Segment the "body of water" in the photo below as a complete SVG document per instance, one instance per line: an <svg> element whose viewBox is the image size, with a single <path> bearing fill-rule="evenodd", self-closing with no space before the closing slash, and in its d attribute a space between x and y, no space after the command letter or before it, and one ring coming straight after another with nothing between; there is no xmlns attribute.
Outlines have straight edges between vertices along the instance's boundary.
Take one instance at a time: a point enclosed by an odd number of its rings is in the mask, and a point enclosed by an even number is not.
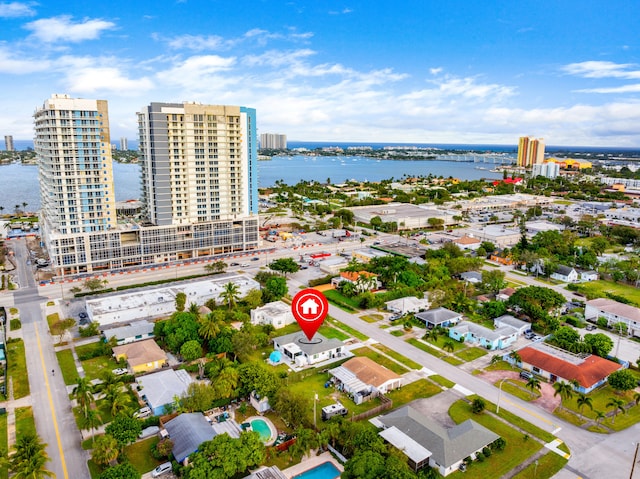
<svg viewBox="0 0 640 479"><path fill-rule="evenodd" d="M501 178L502 174L489 172L495 167L492 163L472 162L379 160L355 156L327 157L297 156L278 156L269 161L258 161L258 178L260 187L273 186L279 179L292 186L302 180L325 182L329 178L333 184L347 180L368 181L378 181L391 178L400 179L405 175L414 176L421 175L450 176L462 179ZM0 165L0 206L4 207L3 213L12 213L17 205L27 204L27 211L37 211L40 207L40 199L37 167L33 165L14 164ZM124 164L113 162L115 194L117 201L140 198L140 166L135 164Z"/></svg>

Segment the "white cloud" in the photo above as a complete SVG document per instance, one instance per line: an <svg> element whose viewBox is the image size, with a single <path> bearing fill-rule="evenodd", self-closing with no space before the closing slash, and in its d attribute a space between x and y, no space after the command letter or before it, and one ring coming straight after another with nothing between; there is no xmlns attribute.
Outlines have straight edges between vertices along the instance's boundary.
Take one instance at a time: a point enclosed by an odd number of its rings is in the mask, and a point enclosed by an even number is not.
<svg viewBox="0 0 640 479"><path fill-rule="evenodd" d="M432 75L436 75L440 74L443 70L443 68L442 67L438 67L436 68L430 68L429 71Z"/></svg>
<svg viewBox="0 0 640 479"><path fill-rule="evenodd" d="M132 79L123 74L118 68L112 67L89 67L76 70L67 76L66 85L70 92L84 94L100 93L102 96L106 93L122 96L133 96L152 89L153 83L150 79L145 77L137 79Z"/></svg>
<svg viewBox="0 0 640 479"><path fill-rule="evenodd" d="M34 16L36 12L32 7L33 3L10 2L12 3L0 3L0 18L13 18L30 16Z"/></svg>
<svg viewBox="0 0 640 479"><path fill-rule="evenodd" d="M26 74L48 70L50 67L50 62L44 59L31 59L20 56L20 58L16 57L15 53L4 47L0 47L0 73L19 74Z"/></svg>
<svg viewBox="0 0 640 479"><path fill-rule="evenodd" d="M587 93L615 94L624 93L640 93L640 84L633 84L617 87L603 87L599 88L583 89L575 90L576 92Z"/></svg>
<svg viewBox="0 0 640 479"><path fill-rule="evenodd" d="M640 79L640 70L636 69L637 65L631 64L622 64L606 61L584 61L586 62L573 63L563 66L562 70L569 74L589 78L608 78L631 79Z"/></svg>
<svg viewBox="0 0 640 479"><path fill-rule="evenodd" d="M86 19L81 22L74 23L71 16L65 15L56 17L37 20L26 24L24 28L33 32L31 36L46 43L67 42L73 43L88 40L98 39L103 31L113 29L117 26L112 22L96 19Z"/></svg>
<svg viewBox="0 0 640 479"><path fill-rule="evenodd" d="M214 35L207 36L195 35L181 35L169 40L168 45L174 49L187 49L196 51L207 50L218 50L231 48L234 42L227 41L222 37Z"/></svg>

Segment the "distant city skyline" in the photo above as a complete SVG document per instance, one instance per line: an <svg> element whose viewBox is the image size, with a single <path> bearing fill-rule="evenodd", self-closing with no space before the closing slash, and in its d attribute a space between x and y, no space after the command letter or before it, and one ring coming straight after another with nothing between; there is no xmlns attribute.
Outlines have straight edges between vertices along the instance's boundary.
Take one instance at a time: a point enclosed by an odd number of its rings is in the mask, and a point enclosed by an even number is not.
<svg viewBox="0 0 640 479"><path fill-rule="evenodd" d="M0 51L0 84L6 93L0 118L0 131L13 135L15 141L33 138L33 113L42 100L57 92L77 98L103 98L110 103L111 138L137 137L137 110L153 101L246 105L257 110L258 133L281 131L291 141L370 142L515 145L521 136L543 137L548 145L640 147L640 66L636 3L629 0L552 2L548 1L426 2L422 0L326 2L317 3L247 0L239 10L235 4L193 0L150 4L117 0L109 3L0 2L0 25L4 31Z"/></svg>

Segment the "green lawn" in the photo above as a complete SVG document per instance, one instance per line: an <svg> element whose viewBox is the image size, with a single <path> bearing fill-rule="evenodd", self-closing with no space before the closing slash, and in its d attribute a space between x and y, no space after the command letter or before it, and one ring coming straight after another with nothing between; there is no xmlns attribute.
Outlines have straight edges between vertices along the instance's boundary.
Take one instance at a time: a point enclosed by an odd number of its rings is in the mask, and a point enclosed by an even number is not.
<svg viewBox="0 0 640 479"><path fill-rule="evenodd" d="M58 321L59 321L59 314L57 313L53 313L46 316L48 317L46 317L48 324L50 332L52 328L52 325Z"/></svg>
<svg viewBox="0 0 640 479"><path fill-rule="evenodd" d="M556 437L554 435L534 425L503 408L500 411L499 416L515 426L527 432L529 435L534 436L546 443L553 441ZM497 408L495 404L485 399L486 406L486 410L495 414Z"/></svg>
<svg viewBox="0 0 640 479"><path fill-rule="evenodd" d="M393 358L401 363L411 369L415 369L417 370L422 369L422 365L419 364L389 348L381 344L375 344L373 347L378 350Z"/></svg>
<svg viewBox="0 0 640 479"><path fill-rule="evenodd" d="M391 331L390 334L396 337L401 337L406 335L407 333L406 331L402 330L393 330L395 331Z"/></svg>
<svg viewBox="0 0 640 479"><path fill-rule="evenodd" d="M75 347L76 353L77 353L79 357L83 357L85 354L92 353L98 349L102 346L101 341L97 341L87 344Z"/></svg>
<svg viewBox="0 0 640 479"><path fill-rule="evenodd" d="M536 479L551 478L564 467L568 460L555 453L550 451L536 461L539 464L532 463L522 471L513 477L513 479Z"/></svg>
<svg viewBox="0 0 640 479"><path fill-rule="evenodd" d="M103 467L100 465L95 463L91 460L90 459L87 463L90 474L92 479L97 479L99 476L103 471Z"/></svg>
<svg viewBox="0 0 640 479"><path fill-rule="evenodd" d="M334 289L330 289L323 292L325 296L329 301L338 306L346 305L347 307L357 311L360 310L358 301L354 298L349 298L343 295L338 291Z"/></svg>
<svg viewBox="0 0 640 479"><path fill-rule="evenodd" d="M349 338L350 336L343 332L325 323L319 328L318 332L329 339L333 338L338 339L343 341Z"/></svg>
<svg viewBox="0 0 640 479"><path fill-rule="evenodd" d="M487 371L502 370L513 371L517 371L518 369L513 366L508 362L503 360L501 360L491 364L485 368Z"/></svg>
<svg viewBox="0 0 640 479"><path fill-rule="evenodd" d="M454 354L464 361L469 362L484 356L488 353L488 350L482 348L476 347L469 347L459 351Z"/></svg>
<svg viewBox="0 0 640 479"><path fill-rule="evenodd" d="M110 371L114 369L119 367L118 363L112 357L108 356L100 356L98 357L83 361L81 363L85 372L85 376L91 380L96 379L100 379L104 370Z"/></svg>
<svg viewBox="0 0 640 479"><path fill-rule="evenodd" d="M540 397L540 393L534 393L529 389L525 387L525 383L521 381L513 380L507 380L502 382L502 390L519 398L526 401L530 401L536 399ZM493 384L497 387L499 387L499 381Z"/></svg>
<svg viewBox="0 0 640 479"><path fill-rule="evenodd" d="M426 340L429 344L432 344L440 349L444 349L444 344L448 342L453 344L453 352L456 353L461 350L467 347L464 343L454 340L448 336L444 335L440 335L435 342L430 339Z"/></svg>
<svg viewBox="0 0 640 479"><path fill-rule="evenodd" d="M15 408L16 428L16 438L23 436L27 434L36 434L36 428L33 413L32 406L26 407Z"/></svg>
<svg viewBox="0 0 640 479"><path fill-rule="evenodd" d="M435 395L441 392L443 390L426 379L419 379L419 380L411 383L391 392L387 395L393 402L393 408L395 409L416 399L423 398L427 398Z"/></svg>
<svg viewBox="0 0 640 479"><path fill-rule="evenodd" d="M432 375L428 377L431 380L442 386L450 389L450 388L454 387L456 383L445 378L439 375Z"/></svg>
<svg viewBox="0 0 640 479"><path fill-rule="evenodd" d="M497 478L505 474L523 462L533 454L542 448L542 444L530 438L526 439L522 433L485 412L477 415L471 412L470 404L462 400L458 400L451 405L449 413L453 420L458 424L468 419L472 419L505 439L506 443L505 449L500 452L495 452L483 462L475 462L469 466L466 472L456 472L446 477L473 479Z"/></svg>
<svg viewBox="0 0 640 479"><path fill-rule="evenodd" d="M72 352L70 349L67 349L56 352L57 359L66 385L75 384L78 377L78 374Z"/></svg>
<svg viewBox="0 0 640 479"><path fill-rule="evenodd" d="M358 339L362 341L366 341L370 338L367 336L334 318L329 318L330 322L328 323L333 325L339 329Z"/></svg>
<svg viewBox="0 0 640 479"><path fill-rule="evenodd" d="M410 338L405 341L409 343L425 352L437 357L448 363L456 366L464 363L463 361L456 357L447 355L447 353L438 350L423 342L419 340L414 338ZM456 340L452 342L457 343Z"/></svg>
<svg viewBox="0 0 640 479"><path fill-rule="evenodd" d="M611 398L622 399L625 403L630 403L634 401L634 391L629 391L619 394L609 386L605 386L598 389L587 395L592 399L593 410L585 406L582 411L582 415L586 418L595 419L596 416L594 411L598 410L607 413L611 412L612 408L606 406ZM633 406L629 409L627 409L625 414L618 413L616 417L608 417L603 420L602 424L616 431L624 430L640 421L640 406ZM563 401L563 406L578 414L580 413L577 405L577 395L574 394L573 398ZM555 410L560 413L559 409Z"/></svg>
<svg viewBox="0 0 640 479"><path fill-rule="evenodd" d="M158 443L159 439L156 435L145 440L139 441L124 448L124 453L130 462L140 474L144 474L152 470L164 461L157 460L152 456L151 451L152 446Z"/></svg>
<svg viewBox="0 0 640 479"><path fill-rule="evenodd" d="M7 361L8 367L7 378L12 377L14 399L18 399L29 395L30 391L27 371L25 355L24 343L22 339L18 339L6 344L7 350Z"/></svg>
<svg viewBox="0 0 640 479"><path fill-rule="evenodd" d="M364 315L360 316L360 319L370 323L376 322L381 320L385 317L379 314L371 314L369 315Z"/></svg>
<svg viewBox="0 0 640 479"><path fill-rule="evenodd" d="M609 292L624 297L635 304L636 306L640 305L640 289L628 285L620 284L611 281L599 280L580 284L578 287L578 291L586 295L590 299L603 297L607 297L606 293Z"/></svg>
<svg viewBox="0 0 640 479"><path fill-rule="evenodd" d="M8 452L8 440L7 419L7 415L3 413L0 417L0 454L3 458ZM5 466L0 466L0 479L7 479L8 475L8 468Z"/></svg>
<svg viewBox="0 0 640 479"><path fill-rule="evenodd" d="M378 364L383 366L392 371L398 374L402 374L407 372L407 368L400 365L379 353L368 347L366 346L360 348L352 350L352 353L357 356L364 356L370 358Z"/></svg>

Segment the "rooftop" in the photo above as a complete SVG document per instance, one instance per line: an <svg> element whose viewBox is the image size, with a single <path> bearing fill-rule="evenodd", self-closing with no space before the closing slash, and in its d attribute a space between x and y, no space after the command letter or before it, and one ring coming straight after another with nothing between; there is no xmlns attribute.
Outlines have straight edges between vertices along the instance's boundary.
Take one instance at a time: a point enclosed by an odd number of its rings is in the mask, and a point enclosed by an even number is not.
<svg viewBox="0 0 640 479"><path fill-rule="evenodd" d="M187 371L181 369L179 370L168 369L166 370L138 377L137 381L142 388L140 394L145 396L153 409L163 406L172 402L175 395L180 396L186 392L192 379Z"/></svg>
<svg viewBox="0 0 640 479"><path fill-rule="evenodd" d="M629 319L633 321L640 322L640 308L635 307L606 298L600 298L588 301L587 300L586 305L621 317Z"/></svg>
<svg viewBox="0 0 640 479"><path fill-rule="evenodd" d="M418 313L414 316L423 321L438 325L439 324L459 318L463 315L443 307L437 307L439 308L432 309L425 312Z"/></svg>
<svg viewBox="0 0 640 479"><path fill-rule="evenodd" d="M165 427L173 444L172 452L177 461L181 462L192 453L196 452L198 448L203 442L211 440L217 435L212 426L202 413L183 413L166 423Z"/></svg>
<svg viewBox="0 0 640 479"><path fill-rule="evenodd" d="M343 342L334 338L329 339L318 333L315 334L310 342L303 332L298 332L274 338L273 341L278 344L291 350L298 348L308 356L312 356L317 354L344 346Z"/></svg>
<svg viewBox="0 0 640 479"><path fill-rule="evenodd" d="M145 340L113 347L113 354L117 357L121 355L125 355L130 366L132 367L157 361L166 361L167 357L166 353L158 346L154 339Z"/></svg>
<svg viewBox="0 0 640 479"><path fill-rule="evenodd" d="M357 378L366 384L378 387L390 380L400 379L399 375L379 364L367 357L354 357L343 363L341 367L343 367L355 374Z"/></svg>

